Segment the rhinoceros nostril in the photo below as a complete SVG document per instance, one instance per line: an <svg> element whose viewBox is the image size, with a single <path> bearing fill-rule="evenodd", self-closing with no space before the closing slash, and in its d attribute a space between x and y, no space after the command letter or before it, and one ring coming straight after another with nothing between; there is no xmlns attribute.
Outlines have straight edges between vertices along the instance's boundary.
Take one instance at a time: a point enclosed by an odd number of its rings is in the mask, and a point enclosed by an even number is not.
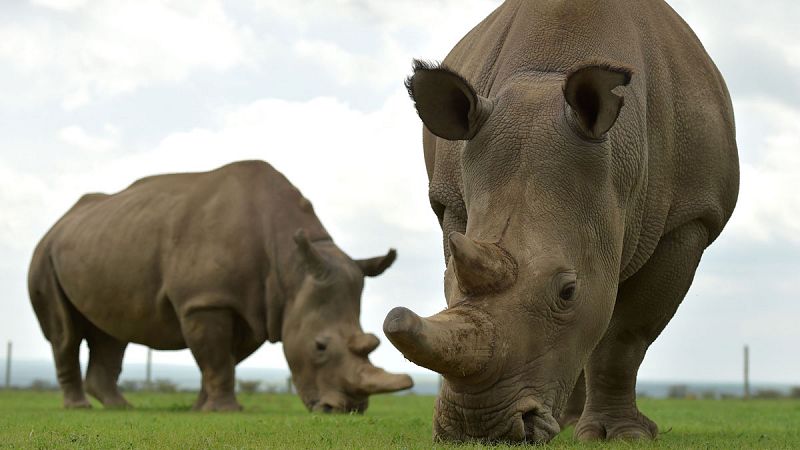
<svg viewBox="0 0 800 450"><path fill-rule="evenodd" d="M331 405L327 404L323 404L322 407L322 412L326 413L330 413L333 411L333 407Z"/></svg>
<svg viewBox="0 0 800 450"><path fill-rule="evenodd" d="M526 441L530 441L534 435L535 429L535 424L536 410L531 410L523 413L522 418L524 426L525 431L525 435Z"/></svg>
<svg viewBox="0 0 800 450"><path fill-rule="evenodd" d="M548 442L560 432L560 428L555 420L550 414L542 414L536 409L532 409L522 414L522 420L524 425L525 435L525 441L530 443L543 444Z"/></svg>

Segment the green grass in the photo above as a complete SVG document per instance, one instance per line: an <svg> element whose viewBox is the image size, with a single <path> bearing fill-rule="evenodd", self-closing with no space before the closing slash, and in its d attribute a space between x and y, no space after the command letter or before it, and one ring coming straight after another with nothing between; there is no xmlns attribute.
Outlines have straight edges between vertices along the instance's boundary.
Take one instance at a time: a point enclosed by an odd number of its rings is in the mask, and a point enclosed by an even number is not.
<svg viewBox="0 0 800 450"><path fill-rule="evenodd" d="M137 409L126 411L104 410L96 404L92 410L67 411L60 408L60 395L54 392L0 391L0 447L49 448L291 448L479 448L478 445L454 446L434 446L431 439L433 396L375 396L364 416L339 416L313 415L306 412L297 397L286 395L241 395L240 400L246 408L242 413L195 413L189 411L195 395L186 393L168 394L131 393L127 396ZM800 448L800 400L757 400L746 402L735 400L645 400L640 401L640 408L660 425L662 433L656 441L646 443L580 444L574 441L571 429L565 430L550 444L550 448L720 448Z"/></svg>

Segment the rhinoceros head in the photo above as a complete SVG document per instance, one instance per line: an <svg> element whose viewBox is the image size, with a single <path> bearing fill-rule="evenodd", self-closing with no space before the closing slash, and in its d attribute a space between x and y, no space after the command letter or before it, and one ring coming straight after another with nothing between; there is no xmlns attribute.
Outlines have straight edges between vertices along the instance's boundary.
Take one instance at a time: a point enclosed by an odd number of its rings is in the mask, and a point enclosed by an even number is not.
<svg viewBox="0 0 800 450"><path fill-rule="evenodd" d="M426 132L427 151L434 147L436 156L426 155L431 182L431 202L446 235L445 254L448 262L444 280L448 309L424 319L405 308L394 308L385 319L384 330L389 339L409 360L445 376L434 414L434 436L446 440L472 439L546 442L559 432L558 418L590 353L601 338L611 318L620 270L624 216L629 184L619 183L614 161L628 149L613 148L608 137L624 102L612 90L629 82L630 71L591 63L568 73L525 73L510 78L492 89L492 98L481 96L464 78L447 68L418 63L407 85L426 129L443 140L432 143L433 136ZM626 168L634 178L639 162L633 159Z"/></svg>
<svg viewBox="0 0 800 450"><path fill-rule="evenodd" d="M365 276L378 276L393 263L397 253L392 249L386 256L354 261L331 241L310 242L305 232L300 229L295 236L297 247L296 268L300 278L299 287L287 309L282 328L283 349L298 393L309 410L324 412L362 412L367 408L369 395L408 389L413 385L411 378L404 374L392 374L372 365L367 356L380 344L378 338L372 334L364 333L359 323L360 305Z"/></svg>

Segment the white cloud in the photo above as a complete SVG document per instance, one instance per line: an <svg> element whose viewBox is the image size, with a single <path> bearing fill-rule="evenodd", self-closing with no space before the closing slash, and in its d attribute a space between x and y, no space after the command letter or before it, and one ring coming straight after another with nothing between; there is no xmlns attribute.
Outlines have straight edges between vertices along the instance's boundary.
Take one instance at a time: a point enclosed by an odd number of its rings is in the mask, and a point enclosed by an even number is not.
<svg viewBox="0 0 800 450"><path fill-rule="evenodd" d="M31 0L31 3L35 5L41 6L59 11L72 11L84 7L88 2L88 0Z"/></svg>
<svg viewBox="0 0 800 450"><path fill-rule="evenodd" d="M265 159L286 174L312 201L318 210L332 221L344 221L355 217L376 218L413 230L429 230L434 223L427 206L427 183L419 141L420 132L418 121L404 91L398 90L380 109L370 113L361 112L334 98L318 98L305 102L294 102L272 99L258 100L223 113L218 128L193 130L169 134L152 150L130 154L114 160L97 163L93 171L97 176L87 178L83 172L71 175L84 189L113 191L122 188L134 179L154 173L173 171L207 170L234 160L247 159Z"/></svg>
<svg viewBox="0 0 800 450"><path fill-rule="evenodd" d="M273 15L304 30L310 30L316 22L329 21L333 16L346 21L375 23L393 32L406 27L415 27L424 28L434 35L444 29L455 27L474 26L500 4L500 0L398 0L390 2L379 0L309 0L290 2L278 0L251 0L255 8ZM428 25L437 25L438 29L428 29Z"/></svg>
<svg viewBox="0 0 800 450"><path fill-rule="evenodd" d="M51 189L37 174L20 173L4 166L0 160L0 212L0 249L8 250L25 250L32 249L31 242L34 236L31 231L31 225L40 222L41 211L45 208Z"/></svg>
<svg viewBox="0 0 800 450"><path fill-rule="evenodd" d="M118 129L108 124L105 129L109 137L103 137L93 136L87 133L83 128L74 125L62 128L58 133L58 136L61 141L78 149L84 150L93 153L104 153L117 147Z"/></svg>
<svg viewBox="0 0 800 450"><path fill-rule="evenodd" d="M800 6L797 2L781 0L767 0L759 2L752 2L748 0L729 0L724 8L714 1L668 0L669 4L687 21L706 46L723 46L731 41L731 36L735 35L759 39L782 48L796 47L800 39L800 29L796 26L797 18L800 14Z"/></svg>
<svg viewBox="0 0 800 450"><path fill-rule="evenodd" d="M394 39L383 39L382 48L379 55L367 54L350 51L332 41L300 39L294 44L293 49L300 58L316 65L333 75L339 84L347 86L359 83L374 88L383 88L392 84L397 85L402 78L398 74L403 74L408 68L410 59Z"/></svg>
<svg viewBox="0 0 800 450"><path fill-rule="evenodd" d="M254 66L274 64L279 56L286 65L294 57L318 67L342 86L365 84L367 88L385 90L397 85L408 70L412 58L442 59L458 39L499 4L496 0L481 0L428 2L413 0L395 2L355 1L252 2L251 9L269 25L252 30L228 15L220 0L130 0L85 2L77 0L36 0L36 6L17 20L0 28L0 62L11 70L0 76L0 95L23 106L57 97L65 110L75 110L96 100L133 92L137 89L159 83L184 81L199 71L226 71L242 65ZM297 33L287 40L277 34L285 28ZM340 23L333 30L328 24L334 15ZM40 13L45 8L62 12L57 15ZM281 25L273 31L276 19ZM247 2L234 4L240 9Z"/></svg>
<svg viewBox="0 0 800 450"><path fill-rule="evenodd" d="M770 100L755 99L737 102L735 106L739 119L761 120L770 128L757 130L761 134L745 141L758 146L743 150L752 156L741 161L741 182L739 202L726 232L744 240L754 239L764 241L784 240L800 244L800 151L800 129L796 126L800 121L800 110Z"/></svg>
<svg viewBox="0 0 800 450"><path fill-rule="evenodd" d="M797 19L800 15L800 3L786 0L766 0L759 2L744 0L733 0L726 2L726 7L720 7L719 2L709 1L669 0L669 2L694 30L726 77L734 98L758 92L757 96L770 95L777 99L792 98L796 103L800 98L800 39L800 29L797 25Z"/></svg>
<svg viewBox="0 0 800 450"><path fill-rule="evenodd" d="M278 19L294 28L300 37L291 44L296 56L316 64L333 75L339 84L347 86L357 82L366 83L368 87L381 89L398 84L402 76L409 70L412 58L443 59L453 46L461 37L499 5L497 0L435 1L409 0L392 1L364 0L312 0L293 2L269 0L252 2L256 11L273 19ZM338 17L337 31L331 32L328 25L332 16Z"/></svg>
<svg viewBox="0 0 800 450"><path fill-rule="evenodd" d="M77 8L78 3L46 1L47 5L70 11L69 21L59 21L52 17L35 15L0 28L0 62L36 90L27 95L49 98L60 97L64 108L73 109L84 105L94 98L122 94L153 83L181 81L197 70L223 71L248 62L248 47L252 42L250 31L238 26L227 16L219 0L184 1L186 0L92 1L81 8ZM6 94L16 95L11 86ZM79 26L69 26L65 24L74 22Z"/></svg>

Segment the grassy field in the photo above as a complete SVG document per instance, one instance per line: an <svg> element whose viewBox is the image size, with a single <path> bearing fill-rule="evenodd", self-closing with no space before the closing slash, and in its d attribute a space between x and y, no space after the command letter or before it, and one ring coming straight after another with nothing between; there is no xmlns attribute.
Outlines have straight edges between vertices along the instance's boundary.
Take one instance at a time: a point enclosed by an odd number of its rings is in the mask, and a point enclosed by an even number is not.
<svg viewBox="0 0 800 450"><path fill-rule="evenodd" d="M189 412L194 394L155 394L133 393L128 396L137 409L128 411L107 411L98 406L91 410L67 411L60 408L60 394L52 392L0 391L0 448L208 448L447 448L456 446L434 446L431 439L432 396L374 396L369 409L364 416L339 416L311 415L304 410L299 400L294 396L257 394L239 396L246 409L243 413L211 414ZM641 409L660 425L663 434L654 442L642 444L617 443L585 445L574 441L571 428L562 432L549 448L720 448L800 448L800 400L757 400L746 402L735 400L644 400L640 401ZM477 444L457 448L478 448Z"/></svg>

